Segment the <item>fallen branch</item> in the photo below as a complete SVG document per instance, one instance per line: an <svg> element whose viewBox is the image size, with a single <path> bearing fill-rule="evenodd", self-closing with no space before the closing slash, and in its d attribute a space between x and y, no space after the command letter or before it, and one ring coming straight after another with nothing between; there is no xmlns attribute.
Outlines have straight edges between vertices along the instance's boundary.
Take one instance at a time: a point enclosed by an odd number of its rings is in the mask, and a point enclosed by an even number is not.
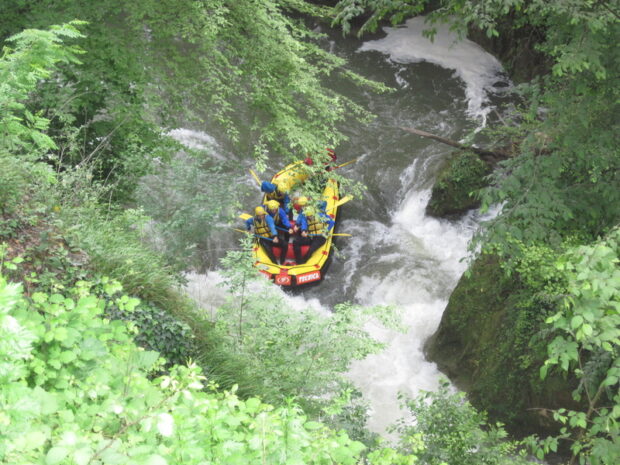
<svg viewBox="0 0 620 465"><path fill-rule="evenodd" d="M413 128L409 128L401 127L402 130L418 135L422 137L429 138L464 151L469 151L475 153L484 161L490 164L494 164L500 161L512 157L509 153L501 150L491 151L471 146L465 145L455 141L420 130Z"/></svg>

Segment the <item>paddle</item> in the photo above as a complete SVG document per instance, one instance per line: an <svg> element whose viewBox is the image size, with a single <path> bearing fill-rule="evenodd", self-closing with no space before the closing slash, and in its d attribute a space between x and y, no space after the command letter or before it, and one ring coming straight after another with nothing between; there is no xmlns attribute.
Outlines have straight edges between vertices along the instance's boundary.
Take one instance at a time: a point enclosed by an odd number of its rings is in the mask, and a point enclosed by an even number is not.
<svg viewBox="0 0 620 465"><path fill-rule="evenodd" d="M260 179L256 173L251 169L249 169L249 170L251 174L254 178L258 184L260 186L261 186L261 182Z"/></svg>
<svg viewBox="0 0 620 465"><path fill-rule="evenodd" d="M336 202L335 207L338 207L348 202L353 199L353 196L349 195L347 195Z"/></svg>
<svg viewBox="0 0 620 465"><path fill-rule="evenodd" d="M253 234L246 230L242 230L235 228L233 228L233 230L238 232L250 234L255 237L264 239L269 241L273 241L273 239L255 234Z"/></svg>
<svg viewBox="0 0 620 465"><path fill-rule="evenodd" d="M343 233L334 233L330 235L333 236L349 237L353 237L352 236L351 234ZM323 236L323 234L308 234L308 236Z"/></svg>
<svg viewBox="0 0 620 465"><path fill-rule="evenodd" d="M332 168L332 170L344 167L352 163L356 162L359 158L360 157L356 158L341 164L336 166Z"/></svg>

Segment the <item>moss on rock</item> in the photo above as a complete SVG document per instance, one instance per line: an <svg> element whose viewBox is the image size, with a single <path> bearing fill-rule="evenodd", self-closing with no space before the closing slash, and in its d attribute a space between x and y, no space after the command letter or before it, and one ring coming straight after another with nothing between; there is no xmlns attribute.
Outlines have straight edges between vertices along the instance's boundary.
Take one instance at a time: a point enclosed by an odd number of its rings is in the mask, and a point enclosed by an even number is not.
<svg viewBox="0 0 620 465"><path fill-rule="evenodd" d="M468 397L474 406L489 413L490 418L503 422L514 434L525 435L533 432L544 433L555 431L559 426L547 415L546 410L574 405L571 394L574 387L571 382L561 378L551 376L543 381L539 375L539 369L546 357L545 320L548 315L544 308L532 304L518 278L506 276L494 256L483 255L472 266L469 274L462 277L451 297L438 330L426 344L427 356L460 388L468 392Z"/></svg>
<svg viewBox="0 0 620 465"><path fill-rule="evenodd" d="M441 172L432 190L431 199L426 209L426 213L431 216L440 217L459 215L470 209L479 207L479 200L471 194L487 185L485 177L491 172L491 168L475 154L470 152L455 152L446 166Z"/></svg>

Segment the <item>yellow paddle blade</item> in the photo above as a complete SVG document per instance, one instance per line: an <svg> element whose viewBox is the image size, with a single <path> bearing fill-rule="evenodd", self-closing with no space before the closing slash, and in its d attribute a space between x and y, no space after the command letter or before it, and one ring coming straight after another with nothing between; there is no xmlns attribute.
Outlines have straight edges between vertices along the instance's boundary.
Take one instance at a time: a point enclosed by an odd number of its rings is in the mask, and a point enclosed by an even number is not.
<svg viewBox="0 0 620 465"><path fill-rule="evenodd" d="M347 195L336 202L336 207L338 207L348 202L353 199L353 196L349 195Z"/></svg>
<svg viewBox="0 0 620 465"><path fill-rule="evenodd" d="M336 166L332 169L336 169L344 167L352 163L356 162L359 158L356 158L351 160Z"/></svg>
<svg viewBox="0 0 620 465"><path fill-rule="evenodd" d="M253 217L252 216L252 215L245 213L243 213L239 215L239 218L245 220L246 220Z"/></svg>
<svg viewBox="0 0 620 465"><path fill-rule="evenodd" d="M335 233L331 235L333 236L350 237L352 237L352 234L340 233Z"/></svg>
<svg viewBox="0 0 620 465"><path fill-rule="evenodd" d="M249 170L251 174L254 178L260 187L261 183L260 178L258 176L254 171L255 170L250 169Z"/></svg>
<svg viewBox="0 0 620 465"><path fill-rule="evenodd" d="M346 196L340 199L335 203L334 207L329 210L333 210L333 208L336 208L348 202L353 199L353 196L349 195Z"/></svg>

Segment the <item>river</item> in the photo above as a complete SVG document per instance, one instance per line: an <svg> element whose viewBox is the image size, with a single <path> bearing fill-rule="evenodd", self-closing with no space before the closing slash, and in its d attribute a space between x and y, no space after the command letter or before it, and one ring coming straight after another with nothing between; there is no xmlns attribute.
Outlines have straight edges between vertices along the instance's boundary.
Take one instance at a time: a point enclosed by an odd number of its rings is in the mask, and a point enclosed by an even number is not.
<svg viewBox="0 0 620 465"><path fill-rule="evenodd" d="M506 99L510 85L497 60L471 41L457 42L447 28L440 28L433 43L422 36L423 18L413 18L400 28L387 28L371 40L364 41L351 37L343 38L340 31L329 31L325 46L348 60L352 69L369 78L383 82L395 88L394 93L377 95L349 87L337 89L365 106L378 117L369 127L350 122L343 129L350 139L336 148L339 163L359 157L359 161L342 169L347 175L368 185L368 194L343 206L339 231L353 234L352 238L339 238L336 243L343 256L334 258L325 281L289 298L292 306L310 305L326 309L341 301L398 306L408 330L405 334L385 330L378 326L369 328L372 334L389 345L385 351L354 364L348 374L371 406L369 429L381 433L402 415L396 394L414 395L420 390L435 390L441 375L435 364L425 360L422 346L437 328L449 297L466 267L467 244L480 220L478 212L471 212L458 221L439 220L424 215L433 182L451 152L450 148L405 132L399 127L414 127L457 140L477 131L495 117L495 111ZM189 292L206 307L219 279L215 269L206 275L190 274ZM174 132L175 137L187 144L216 144L208 135L189 129ZM247 184L254 183L248 173Z"/></svg>

